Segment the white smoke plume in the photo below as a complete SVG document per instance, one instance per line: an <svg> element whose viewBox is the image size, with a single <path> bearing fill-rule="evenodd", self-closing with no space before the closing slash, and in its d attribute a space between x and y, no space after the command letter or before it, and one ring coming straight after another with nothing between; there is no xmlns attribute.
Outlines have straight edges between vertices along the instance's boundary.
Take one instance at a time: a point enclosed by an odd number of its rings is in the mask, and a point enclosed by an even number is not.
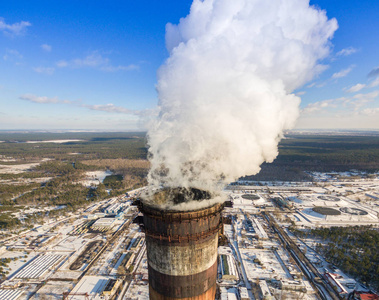
<svg viewBox="0 0 379 300"><path fill-rule="evenodd" d="M282 136L283 130L292 128L299 114L300 98L291 93L326 68L318 62L328 56L331 47L330 40L338 26L335 19L328 20L326 12L310 5L308 0L193 0L189 16L181 19L178 25L166 24L166 43L170 56L158 72L159 113L148 129L148 139L151 168L148 178L151 186L178 187L191 187L214 191L221 189L226 184L244 175L258 173L263 162L272 162L278 154L277 146Z"/></svg>

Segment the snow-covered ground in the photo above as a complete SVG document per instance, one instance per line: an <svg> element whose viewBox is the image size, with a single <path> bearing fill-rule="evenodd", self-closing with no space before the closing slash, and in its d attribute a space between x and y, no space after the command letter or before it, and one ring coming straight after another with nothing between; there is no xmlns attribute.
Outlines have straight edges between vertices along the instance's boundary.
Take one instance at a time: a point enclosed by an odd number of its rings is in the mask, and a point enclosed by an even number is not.
<svg viewBox="0 0 379 300"><path fill-rule="evenodd" d="M40 162L24 164L6 165L1 165L0 163L0 173L5 174L16 174L25 172L39 165L43 162L50 160L51 159L45 158L40 161Z"/></svg>
<svg viewBox="0 0 379 300"><path fill-rule="evenodd" d="M85 180L80 181L81 184L87 187L93 186L103 182L105 178L106 177L113 174L111 171L107 170L108 171L95 171L85 172L86 176Z"/></svg>
<svg viewBox="0 0 379 300"><path fill-rule="evenodd" d="M39 143L56 143L61 144L61 143L78 142L83 142L86 140L78 139L64 139L60 140L53 140L37 141L26 141L26 143L34 144Z"/></svg>
<svg viewBox="0 0 379 300"><path fill-rule="evenodd" d="M44 286L40 288L36 294L31 298L29 299L34 300L46 299L55 300L61 300L62 298L62 294L69 291L73 288L74 284L73 282L67 281L48 281Z"/></svg>

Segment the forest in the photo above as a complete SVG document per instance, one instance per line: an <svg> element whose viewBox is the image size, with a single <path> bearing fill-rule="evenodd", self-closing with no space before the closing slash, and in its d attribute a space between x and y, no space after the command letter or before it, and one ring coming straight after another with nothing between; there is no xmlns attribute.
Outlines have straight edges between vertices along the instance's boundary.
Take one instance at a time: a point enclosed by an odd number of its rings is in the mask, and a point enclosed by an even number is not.
<svg viewBox="0 0 379 300"><path fill-rule="evenodd" d="M375 289L379 289L379 253L378 249L379 241L379 229L371 226L332 227L328 228L317 228L311 230L305 235L321 239L324 243L317 243L315 250L326 258L327 261L337 266L347 274L359 280L366 285L369 285ZM303 236L306 234L301 231L294 231L299 235Z"/></svg>
<svg viewBox="0 0 379 300"><path fill-rule="evenodd" d="M0 165L0 209L0 228L13 229L17 227L41 220L46 217L74 211L81 207L89 206L89 202L101 200L105 198L119 195L146 184L146 176L149 165L146 158L145 134L137 133L16 133L10 134L0 133ZM80 183L85 177L85 171L108 170L115 174L105 178L104 183L91 187L87 187ZM28 214L21 223L14 213L20 212L24 206L40 207L44 206L53 207L60 207L59 211L53 210L49 212ZM19 173L11 173L1 172L1 165L6 166L38 162L39 164L26 171ZM57 143L45 142L52 140L70 140L63 143ZM32 141L37 143L26 143Z"/></svg>
<svg viewBox="0 0 379 300"><path fill-rule="evenodd" d="M261 181L281 180L286 181L308 181L313 179L307 173L307 171L330 172L342 172L354 169L371 173L379 171L379 135L310 135L288 134L283 138L279 144L279 154L273 163L264 163L261 167L261 171L257 175L243 177L247 179Z"/></svg>
<svg viewBox="0 0 379 300"><path fill-rule="evenodd" d="M20 133L0 133L0 155L17 159L19 163L24 163L27 161L33 161L43 158L48 158L60 160L80 160L116 158L129 159L146 159L147 154L146 141L146 133L135 132L123 133L112 132L108 133L92 132L47 133L40 132ZM74 140L64 143L46 143L52 140ZM1 164L13 164L11 163L1 162Z"/></svg>
<svg viewBox="0 0 379 300"><path fill-rule="evenodd" d="M0 132L0 205L12 206L33 205L62 206L64 211L71 211L87 205L90 202L121 194L131 189L146 185L146 176L149 168L146 132L68 132L57 133L39 132ZM374 172L379 171L379 135L373 135L339 135L307 135L289 134L279 143L279 155L272 164L262 164L262 170L258 175L245 177L254 180L283 180L292 181L313 180L306 171L344 171L352 169ZM86 171L109 170L114 174L97 187L86 187L79 183L84 177ZM41 163L22 173L10 173L2 172L1 167L26 163ZM11 228L19 223L11 215L2 217L5 213L0 212L1 228ZM54 143L50 141L67 140L62 143ZM35 214L33 218L39 218Z"/></svg>
<svg viewBox="0 0 379 300"><path fill-rule="evenodd" d="M113 159L138 159L147 160L147 141L145 132L128 133L118 132L105 133L97 132L92 133L80 132L56 133L0 133L0 156L17 158L19 163L42 158L49 158L58 160L79 161ZM343 171L354 169L372 172L379 170L379 135L310 135L288 134L279 142L279 154L273 163L263 165L263 170L268 167L277 167L284 168L294 174L304 171ZM77 140L60 144L52 143L26 143L30 142L56 140ZM12 162L0 162L0 164L12 164Z"/></svg>

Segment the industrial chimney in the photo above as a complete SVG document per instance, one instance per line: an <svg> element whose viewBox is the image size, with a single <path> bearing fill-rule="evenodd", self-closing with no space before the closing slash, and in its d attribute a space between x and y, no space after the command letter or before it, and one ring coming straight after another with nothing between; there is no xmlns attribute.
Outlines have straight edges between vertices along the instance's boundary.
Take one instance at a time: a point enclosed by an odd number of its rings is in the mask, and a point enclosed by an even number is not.
<svg viewBox="0 0 379 300"><path fill-rule="evenodd" d="M217 256L218 234L221 224L220 214L224 204L218 203L206 208L191 211L171 210L160 208L147 202L141 201L140 210L143 214L143 220L145 228L149 277L149 291L151 300L172 299L215 299L217 270ZM187 195L183 194L181 189L162 190L155 195L155 199L162 200L167 197L177 203L187 200ZM209 197L209 193L191 188L190 194L194 201Z"/></svg>

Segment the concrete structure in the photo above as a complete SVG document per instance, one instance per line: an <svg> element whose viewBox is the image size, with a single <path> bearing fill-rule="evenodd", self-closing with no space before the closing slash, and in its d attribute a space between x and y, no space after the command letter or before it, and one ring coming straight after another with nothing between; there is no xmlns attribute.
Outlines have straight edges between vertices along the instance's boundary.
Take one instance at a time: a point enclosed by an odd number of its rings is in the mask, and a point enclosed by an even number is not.
<svg viewBox="0 0 379 300"><path fill-rule="evenodd" d="M266 281L264 280L259 280L259 286L261 291L262 297L262 299L267 300L271 300L275 298L271 295L271 294L268 286Z"/></svg>
<svg viewBox="0 0 379 300"><path fill-rule="evenodd" d="M110 279L114 279L106 276L84 276L76 285L72 291L63 293L63 299L72 300L83 300L85 299L84 295L87 295L87 299L94 299L99 300L101 296Z"/></svg>
<svg viewBox="0 0 379 300"><path fill-rule="evenodd" d="M111 229L115 221L115 219L113 218L101 218L97 220L91 227L93 230L106 229Z"/></svg>
<svg viewBox="0 0 379 300"><path fill-rule="evenodd" d="M281 283L281 286L282 290L286 290L299 291L306 293L307 291L306 287L303 281L301 280L297 281L291 280L283 280L279 283Z"/></svg>
<svg viewBox="0 0 379 300"><path fill-rule="evenodd" d="M44 275L44 274L58 265L62 260L66 256L62 255L47 254L45 255L41 255L37 256L31 260L23 267L12 276L12 278L27 279L37 279Z"/></svg>
<svg viewBox="0 0 379 300"><path fill-rule="evenodd" d="M222 287L220 289L220 299L223 300L238 300L237 293L237 289L233 287L234 288L230 288Z"/></svg>
<svg viewBox="0 0 379 300"><path fill-rule="evenodd" d="M117 279L109 279L109 280L105 286L104 291L103 289L102 295L107 299L111 299L116 292L120 285L121 285L122 281L121 279L115 280Z"/></svg>
<svg viewBox="0 0 379 300"><path fill-rule="evenodd" d="M239 287L239 290L240 300L250 300L248 293L248 291L246 287Z"/></svg>
<svg viewBox="0 0 379 300"><path fill-rule="evenodd" d="M128 269L132 264L135 258L135 253L133 252L127 252L124 257L120 265L121 266L122 266L126 269Z"/></svg>
<svg viewBox="0 0 379 300"><path fill-rule="evenodd" d="M237 272L233 259L232 255L226 255L222 254L219 256L220 266L221 276L222 280L238 280L238 276Z"/></svg>
<svg viewBox="0 0 379 300"><path fill-rule="evenodd" d="M19 299L24 293L24 291L22 290L3 289L0 289L0 299L15 300Z"/></svg>
<svg viewBox="0 0 379 300"><path fill-rule="evenodd" d="M116 215L126 209L129 205L129 203L120 203L116 202L107 207L104 211L107 214L112 214Z"/></svg>
<svg viewBox="0 0 379 300"><path fill-rule="evenodd" d="M343 277L337 274L331 273L325 273L325 276L328 281L334 286L339 294L343 294L343 295L347 294L347 292L344 286L338 281L339 277Z"/></svg>
<svg viewBox="0 0 379 300"><path fill-rule="evenodd" d="M267 240L268 239L268 235L267 234L260 223L256 218L252 217L251 219L252 221L252 225L259 239L263 239Z"/></svg>
<svg viewBox="0 0 379 300"><path fill-rule="evenodd" d="M217 257L218 235L221 223L220 213L223 208L223 204L216 204L208 208L192 211L169 211L154 207L142 202L139 209L143 214L143 220L145 228L148 262L150 299L199 299L215 299L217 270Z"/></svg>

